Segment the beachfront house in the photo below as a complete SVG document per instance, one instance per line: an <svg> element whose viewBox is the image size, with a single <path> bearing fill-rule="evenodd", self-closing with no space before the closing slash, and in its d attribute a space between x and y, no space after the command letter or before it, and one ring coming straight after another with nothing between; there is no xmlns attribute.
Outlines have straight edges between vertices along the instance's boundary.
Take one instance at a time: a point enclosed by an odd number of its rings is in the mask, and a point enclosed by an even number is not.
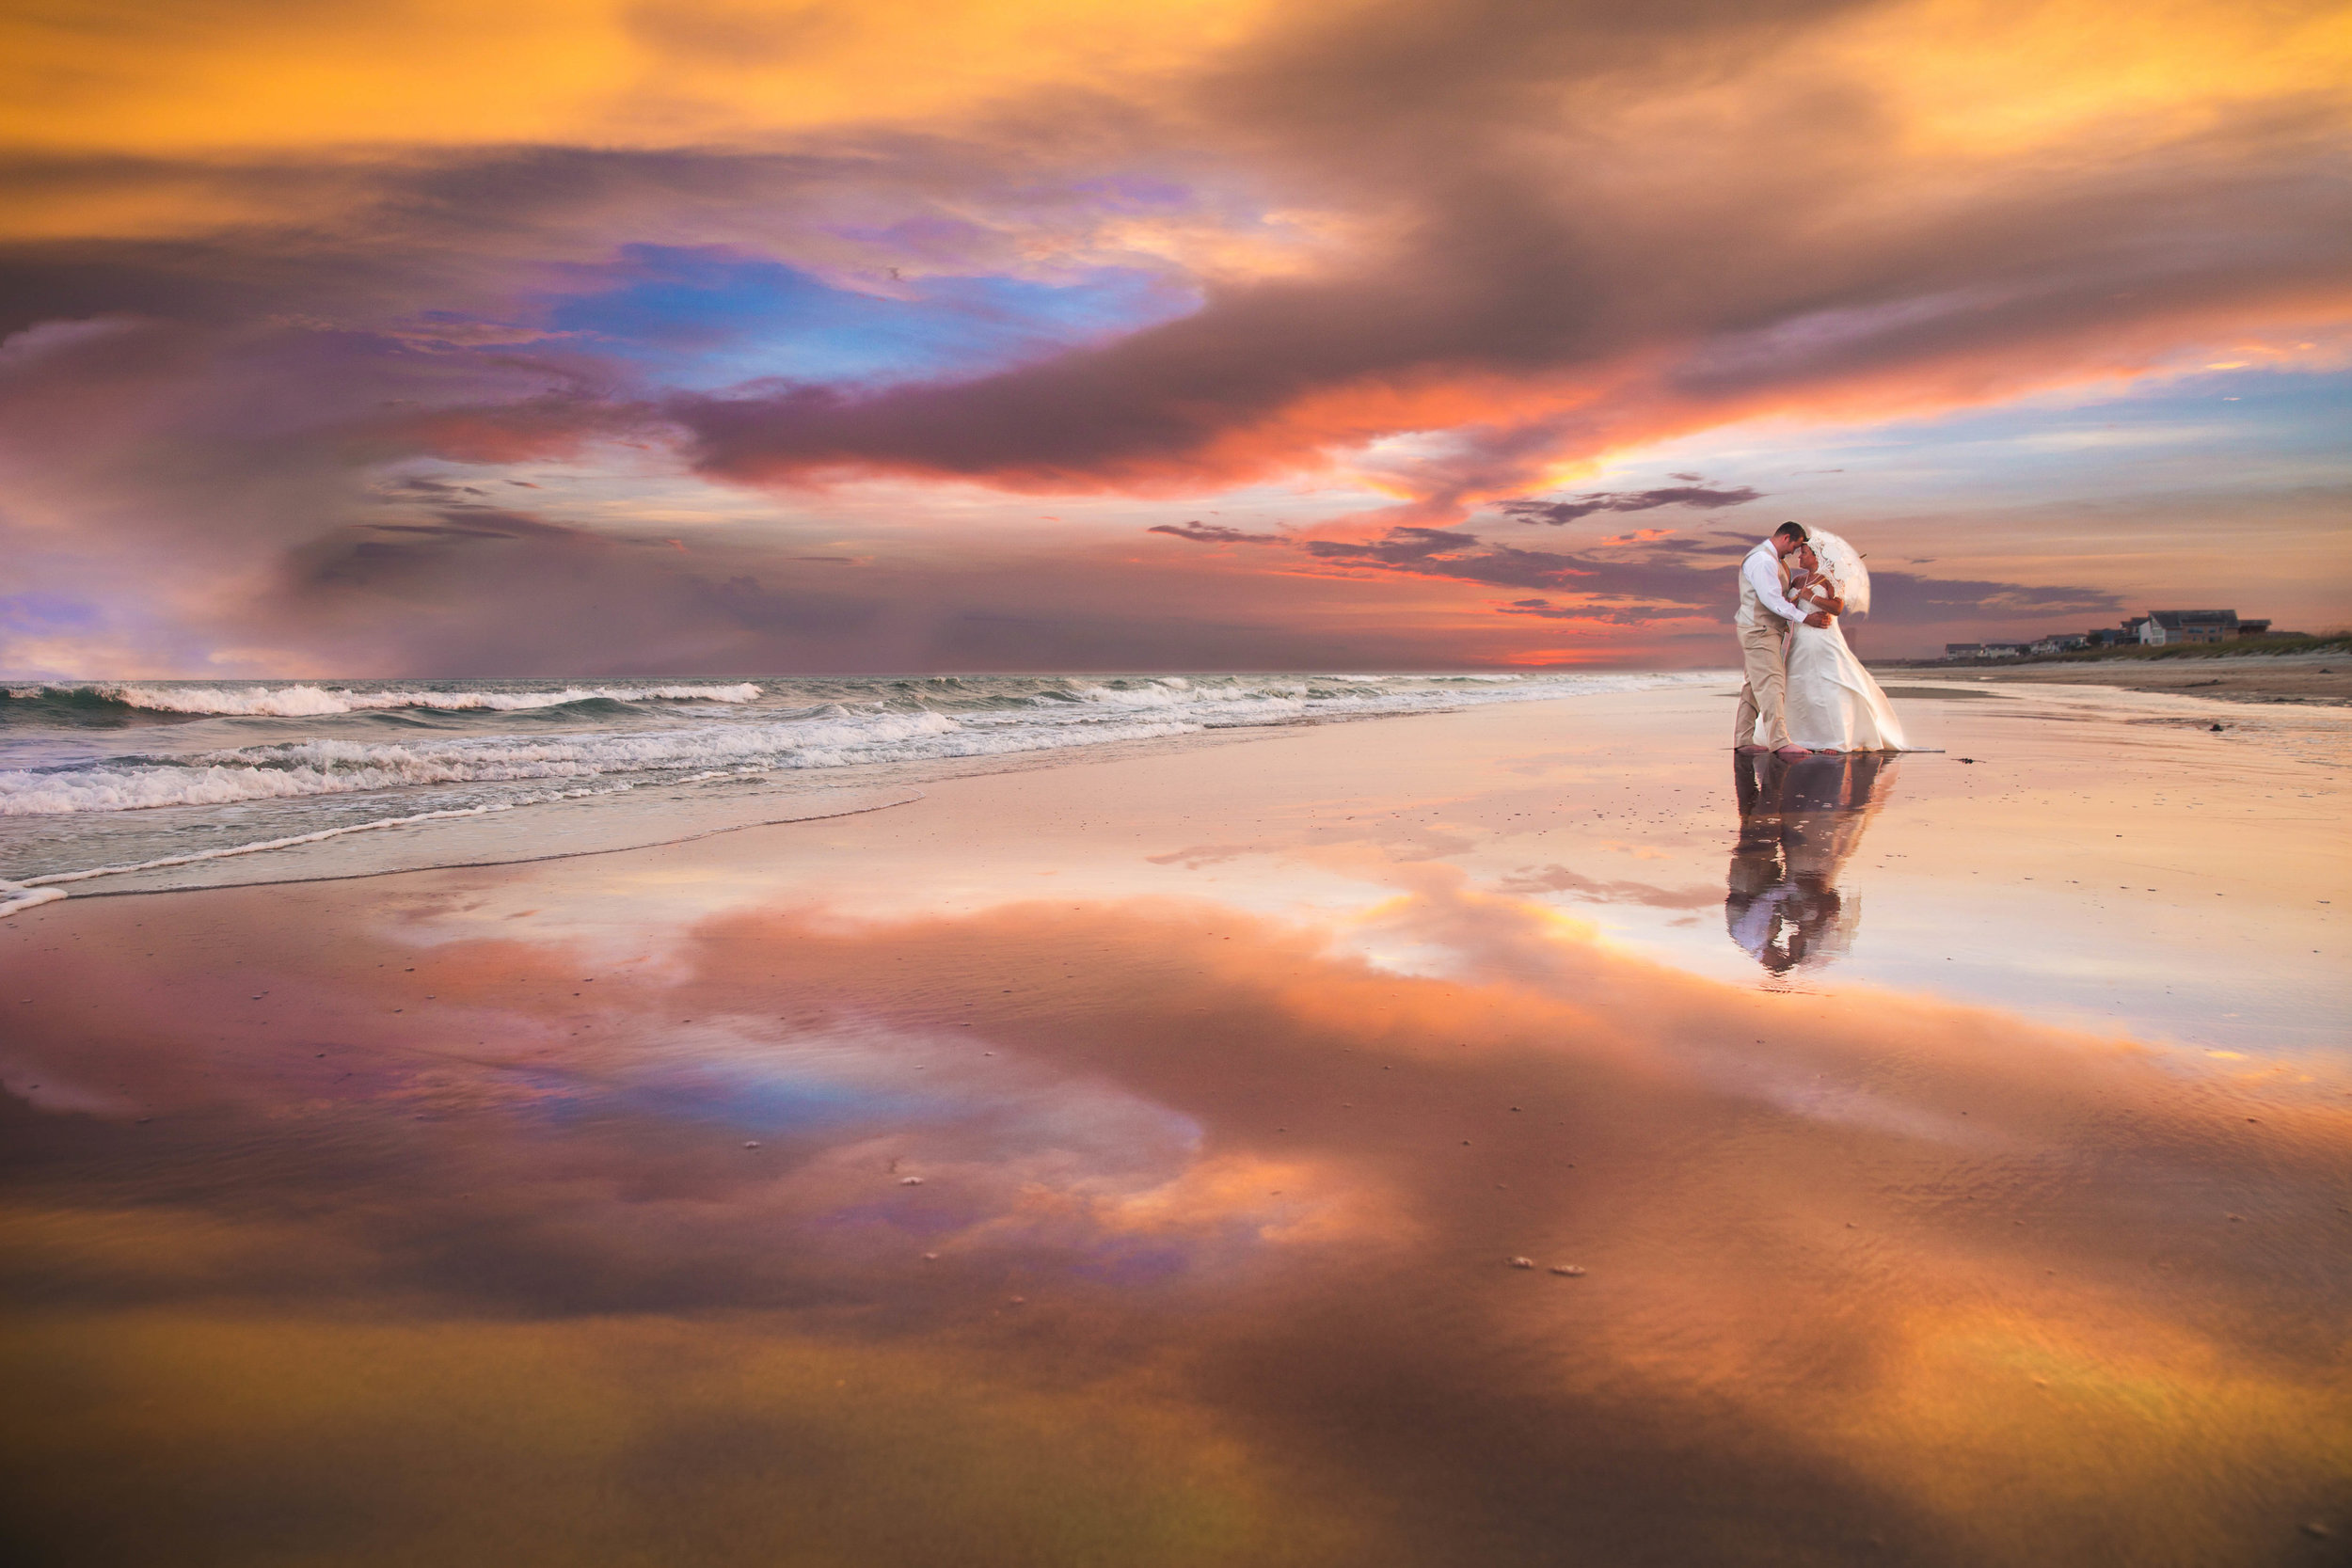
<svg viewBox="0 0 2352 1568"><path fill-rule="evenodd" d="M2242 633L2234 610L2153 610L2140 626L2140 639L2143 645L2157 646L2218 642L2233 639Z"/></svg>
<svg viewBox="0 0 2352 1568"><path fill-rule="evenodd" d="M2233 610L2169 610L2130 618L2117 626L2094 628L2083 633L2053 633L2029 642L1959 642L1944 644L1943 660L1966 661L2062 654L2078 650L2143 645L2160 646L2216 642L2240 637L2268 636L2273 623L2267 619L2240 619Z"/></svg>

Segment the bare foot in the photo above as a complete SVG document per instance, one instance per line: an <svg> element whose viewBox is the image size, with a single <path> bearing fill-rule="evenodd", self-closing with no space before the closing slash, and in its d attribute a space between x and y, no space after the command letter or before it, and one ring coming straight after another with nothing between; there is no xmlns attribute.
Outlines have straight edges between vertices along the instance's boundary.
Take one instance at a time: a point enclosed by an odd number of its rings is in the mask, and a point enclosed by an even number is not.
<svg viewBox="0 0 2352 1568"><path fill-rule="evenodd" d="M1735 747L1735 752L1741 754L1758 754L1764 752L1766 748L1751 743Z"/></svg>
<svg viewBox="0 0 2352 1568"><path fill-rule="evenodd" d="M1784 757L1800 757L1813 754L1809 749L1793 745L1778 748L1774 754Z"/></svg>

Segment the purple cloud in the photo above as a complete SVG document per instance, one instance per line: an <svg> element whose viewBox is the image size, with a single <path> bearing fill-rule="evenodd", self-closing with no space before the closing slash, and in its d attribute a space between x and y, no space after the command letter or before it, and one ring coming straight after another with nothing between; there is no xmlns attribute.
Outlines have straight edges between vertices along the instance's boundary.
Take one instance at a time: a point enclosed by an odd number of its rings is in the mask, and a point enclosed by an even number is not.
<svg viewBox="0 0 2352 1568"><path fill-rule="evenodd" d="M1747 486L1711 488L1694 483L1636 492L1597 492L1560 501L1546 501L1525 498L1499 502L1497 510L1520 521L1559 526L1599 513L1642 512L1677 504L1708 510L1741 505L1761 499L1762 493Z"/></svg>
<svg viewBox="0 0 2352 1568"><path fill-rule="evenodd" d="M1275 543L1282 538L1280 534L1250 532L1222 525L1213 525L1194 520L1188 520L1181 525L1155 525L1146 529L1147 532L1164 534L1200 543Z"/></svg>

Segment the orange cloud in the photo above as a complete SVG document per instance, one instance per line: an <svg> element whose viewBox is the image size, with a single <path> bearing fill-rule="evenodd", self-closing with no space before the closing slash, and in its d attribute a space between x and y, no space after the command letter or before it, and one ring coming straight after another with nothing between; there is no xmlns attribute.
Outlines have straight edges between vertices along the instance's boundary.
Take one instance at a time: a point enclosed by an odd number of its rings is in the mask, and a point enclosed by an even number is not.
<svg viewBox="0 0 2352 1568"><path fill-rule="evenodd" d="M135 153L513 143L668 146L969 112L1004 95L1151 78L1195 65L1248 34L1266 8L1263 0L1184 0L1139 9L1089 0L517 0L490 11L444 0L395 0L362 6L240 7L76 0L11 13L0 29L0 59L8 60L0 136L25 148Z"/></svg>

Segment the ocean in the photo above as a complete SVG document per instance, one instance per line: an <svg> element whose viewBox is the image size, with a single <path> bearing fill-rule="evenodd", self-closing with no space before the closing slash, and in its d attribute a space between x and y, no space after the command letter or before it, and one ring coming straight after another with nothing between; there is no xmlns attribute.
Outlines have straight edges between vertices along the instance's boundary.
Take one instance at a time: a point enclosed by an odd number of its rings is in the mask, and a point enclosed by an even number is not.
<svg viewBox="0 0 2352 1568"><path fill-rule="evenodd" d="M333 877L630 847L753 824L873 809L917 798L923 778L1059 752L1146 743L1216 731L1320 722L1724 680L1723 672L1580 673L861 676L624 681L499 680L16 684L0 692L0 911L64 895Z"/></svg>

